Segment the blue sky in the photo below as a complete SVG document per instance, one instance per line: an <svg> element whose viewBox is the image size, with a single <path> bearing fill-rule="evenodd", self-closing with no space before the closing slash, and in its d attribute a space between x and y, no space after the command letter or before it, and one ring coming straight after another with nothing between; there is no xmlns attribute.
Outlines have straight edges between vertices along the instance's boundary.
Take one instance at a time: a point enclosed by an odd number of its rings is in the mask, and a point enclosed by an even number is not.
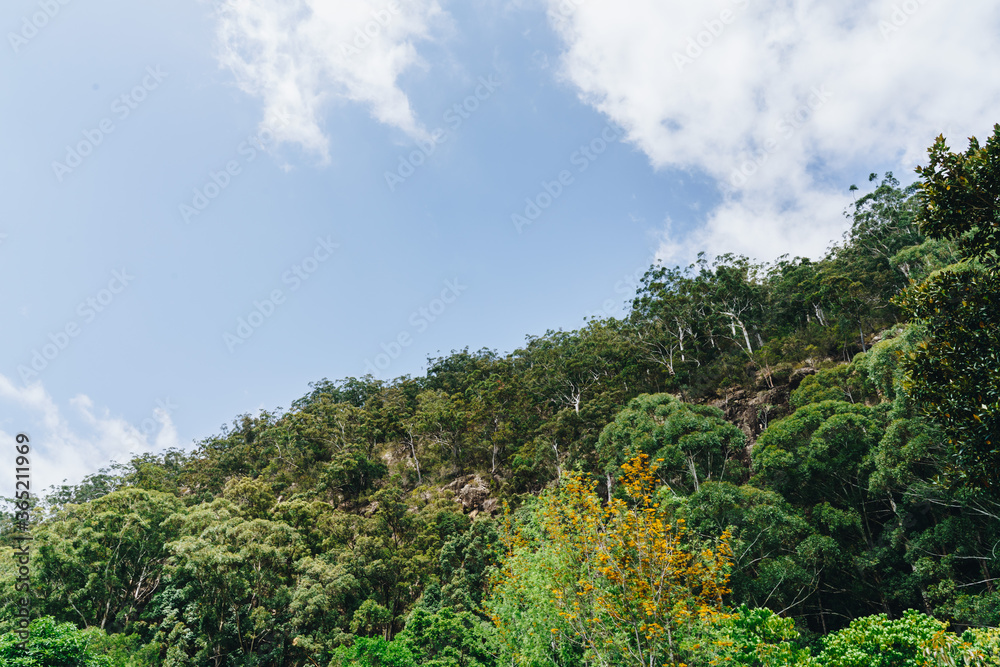
<svg viewBox="0 0 1000 667"><path fill-rule="evenodd" d="M944 131L957 148L998 121L998 9L992 3L856 2L833 8L821 2L598 0L398 0L228 0L217 2L9 0L0 11L0 174L7 194L0 202L0 439L27 431L36 443L35 486L78 480L112 459L203 439L238 414L288 405L318 379L357 376L373 369L384 379L422 372L427 357L463 347L511 350L547 329L578 328L589 314L621 315L639 274L654 260L687 263L698 250L742 252L768 261L784 253L817 256L844 231L850 183L866 184L868 172L892 169L907 182L933 137Z"/></svg>

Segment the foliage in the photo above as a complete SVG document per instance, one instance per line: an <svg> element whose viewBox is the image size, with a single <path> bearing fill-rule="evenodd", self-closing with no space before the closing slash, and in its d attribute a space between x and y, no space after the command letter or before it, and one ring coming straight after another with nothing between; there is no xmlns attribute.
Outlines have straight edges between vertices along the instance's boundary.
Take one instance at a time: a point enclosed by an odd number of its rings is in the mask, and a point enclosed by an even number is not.
<svg viewBox="0 0 1000 667"><path fill-rule="evenodd" d="M706 644L705 653L711 656L711 664L745 667L804 667L817 665L809 649L802 646L800 636L791 619L783 618L766 608L750 608L743 605L714 629L712 642Z"/></svg>
<svg viewBox="0 0 1000 667"><path fill-rule="evenodd" d="M523 533L511 536L511 554L495 584L494 599L489 605L507 654L518 660L522 654L518 639L521 622L500 613L525 590L526 581L541 588L550 608L562 622L547 629L532 622L533 635L549 630L557 642L581 647L584 659L606 664L680 664L698 641L702 628L723 618L722 597L727 591L729 557L726 532L714 547L700 548L687 542L683 519L671 520L654 498L655 468L649 468L644 454L625 464L622 482L628 499L614 499L602 508L592 483L577 476L567 476L559 488L544 495L537 511L542 543L529 545ZM537 573L535 552L543 552L544 573ZM562 649L561 656L573 655L572 649Z"/></svg>
<svg viewBox="0 0 1000 667"><path fill-rule="evenodd" d="M163 523L182 506L176 497L159 492L130 487L118 490L81 505L69 505L49 521L43 522L35 534L36 555L33 561L33 573L39 583L37 593L48 611L68 620L111 631L119 631L131 627L160 589L165 565L169 555L166 546L177 534Z"/></svg>
<svg viewBox="0 0 1000 667"><path fill-rule="evenodd" d="M978 486L992 486L1000 484L996 471L1000 465L1000 323L1000 274L987 273L973 265L966 264L934 275L922 284L913 286L901 302L915 317L926 323L928 337L907 358L907 388L913 400L922 406L923 412L942 427L952 445L957 474Z"/></svg>
<svg viewBox="0 0 1000 667"><path fill-rule="evenodd" d="M710 539L729 530L733 562L730 583L732 591L728 599L731 604L770 608L795 613L814 596L822 564L809 556L816 542L815 530L801 513L777 493L747 485L738 486L725 482L709 482L677 506L678 516L684 518L689 529L704 539Z"/></svg>
<svg viewBox="0 0 1000 667"><path fill-rule="evenodd" d="M876 615L856 620L850 626L823 639L823 649L818 658L819 664L841 667L923 667L929 664L978 666L998 663L996 650L989 646L990 637L972 633L961 638L946 632L946 624L912 610L899 619L890 621L885 615Z"/></svg>
<svg viewBox="0 0 1000 667"><path fill-rule="evenodd" d="M956 241L964 261L911 286L898 301L907 313L927 325L928 339L906 360L907 390L925 413L944 430L952 447L955 477L978 488L1000 487L1000 363L1000 319L1000 205L1000 124L983 147L974 137L965 153L950 152L942 136L929 149L929 165L917 169L921 177L919 225L931 239Z"/></svg>
<svg viewBox="0 0 1000 667"><path fill-rule="evenodd" d="M350 646L342 646L336 650L328 667L416 667L417 663L413 656L405 645L397 641L388 641L381 637L369 638L360 637Z"/></svg>
<svg viewBox="0 0 1000 667"><path fill-rule="evenodd" d="M462 611L456 612L447 606L433 613L419 606L408 616L406 628L396 639L406 645L419 665L431 667L492 667L495 663L492 647L492 633L489 624L470 612Z"/></svg>
<svg viewBox="0 0 1000 667"><path fill-rule="evenodd" d="M740 429L724 420L722 411L713 407L686 404L668 394L644 395L633 399L602 432L598 444L598 453L610 487L613 476L623 464L639 455L644 455L660 462L656 473L676 492L685 494L697 491L704 482L715 480L740 480L745 469L739 460L746 438Z"/></svg>
<svg viewBox="0 0 1000 667"><path fill-rule="evenodd" d="M700 256L687 267L652 266L641 280L626 318L592 319L579 329L532 336L510 354L465 348L430 360L424 376L383 381L369 377L315 382L289 409L241 415L189 451L171 450L116 463L31 505L33 610L46 616L36 640L88 650L93 664L236 667L327 665L533 665L658 664L811 665L889 659L963 663L962 651L978 651L995 661L1000 610L1000 501L995 484L998 380L996 217L999 138L958 155L936 142L921 185L901 186L892 174L875 175L847 212L851 230L821 258L781 257L767 265L739 255ZM17 562L0 558L0 631L13 627ZM0 545L14 546L15 515L0 513ZM495 516L506 503L509 522Z"/></svg>
<svg viewBox="0 0 1000 667"><path fill-rule="evenodd" d="M1000 246L1000 124L996 124L991 137L982 145L973 137L966 153L954 153L949 150L941 135L928 150L929 162L928 166L916 168L922 179L920 193L921 212L919 222L923 233L933 238L947 238L959 241L963 256L976 259L990 266L995 266L998 258L997 251Z"/></svg>
<svg viewBox="0 0 1000 667"><path fill-rule="evenodd" d="M144 667L154 665L155 650L140 645L136 635L107 635L96 627L82 632L71 623L59 623L51 617L43 617L32 621L29 627L29 638L21 649L22 638L12 632L5 635L0 635L0 665L7 667Z"/></svg>

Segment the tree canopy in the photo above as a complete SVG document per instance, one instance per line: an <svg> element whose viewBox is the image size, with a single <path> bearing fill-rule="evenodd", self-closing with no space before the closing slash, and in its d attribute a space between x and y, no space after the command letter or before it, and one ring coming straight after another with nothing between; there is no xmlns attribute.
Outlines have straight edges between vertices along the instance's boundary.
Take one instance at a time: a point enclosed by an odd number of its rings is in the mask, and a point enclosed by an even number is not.
<svg viewBox="0 0 1000 667"><path fill-rule="evenodd" d="M21 647L17 562L0 559L0 664L99 667L339 667L454 667L643 665L1000 665L1000 447L1000 266L997 255L1000 125L992 138L957 154L935 141L917 184L902 186L892 174L876 175L847 212L851 229L820 259L780 257L768 264L738 255L700 256L686 267L650 266L624 318L592 319L574 331L548 331L509 353L463 349L433 359L421 377L320 379L288 409L241 415L191 448L138 456L33 500L30 639ZM0 515L0 545L9 548L20 534L13 511Z"/></svg>

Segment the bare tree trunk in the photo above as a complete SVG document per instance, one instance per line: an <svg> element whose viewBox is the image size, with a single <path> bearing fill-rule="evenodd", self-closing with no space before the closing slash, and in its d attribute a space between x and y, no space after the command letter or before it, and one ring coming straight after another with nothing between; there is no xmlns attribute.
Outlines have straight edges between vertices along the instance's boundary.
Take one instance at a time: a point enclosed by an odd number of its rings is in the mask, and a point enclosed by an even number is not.
<svg viewBox="0 0 1000 667"><path fill-rule="evenodd" d="M753 350L749 335L746 327L741 320L739 323L742 330L747 348L748 354L752 354Z"/></svg>
<svg viewBox="0 0 1000 667"><path fill-rule="evenodd" d="M419 466L419 462L416 456L414 444L412 438L410 440L411 454L415 465L416 471L418 475L418 484L422 484L422 479L420 470Z"/></svg>
<svg viewBox="0 0 1000 667"><path fill-rule="evenodd" d="M419 466L419 462L416 455L415 448L414 440L413 436L412 431L409 431L409 436L408 440L411 451L411 455L413 459L418 477L418 484L422 484L422 480Z"/></svg>
<svg viewBox="0 0 1000 667"><path fill-rule="evenodd" d="M816 316L821 326L827 326L825 316L820 304L814 303L813 305Z"/></svg>
<svg viewBox="0 0 1000 667"><path fill-rule="evenodd" d="M700 486L698 477L693 458L689 457L688 460L689 470L693 481L695 494L699 491Z"/></svg>
<svg viewBox="0 0 1000 667"><path fill-rule="evenodd" d="M819 606L820 612L821 625L823 630L824 635L828 634L827 626L825 619L825 611L823 607L821 594L817 589L817 598Z"/></svg>

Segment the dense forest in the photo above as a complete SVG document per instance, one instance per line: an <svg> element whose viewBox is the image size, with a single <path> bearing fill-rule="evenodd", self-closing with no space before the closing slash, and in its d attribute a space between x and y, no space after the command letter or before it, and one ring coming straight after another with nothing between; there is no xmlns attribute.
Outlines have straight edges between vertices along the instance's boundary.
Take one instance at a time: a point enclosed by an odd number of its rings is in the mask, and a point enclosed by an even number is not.
<svg viewBox="0 0 1000 667"><path fill-rule="evenodd" d="M433 667L735 665L1000 665L1000 182L1000 124L988 141L954 153L939 137L913 186L874 173L847 212L851 230L821 260L781 257L766 265L742 256L701 257L688 267L651 266L623 319L593 319L576 331L550 331L509 354L467 349L429 360L426 375L385 382L369 377L317 382L287 410L243 415L190 450L138 456L30 502L32 619L27 647L19 647L17 563L7 556L0 563L0 664L21 666L308 666ZM19 509L10 504L0 536L10 552Z"/></svg>

